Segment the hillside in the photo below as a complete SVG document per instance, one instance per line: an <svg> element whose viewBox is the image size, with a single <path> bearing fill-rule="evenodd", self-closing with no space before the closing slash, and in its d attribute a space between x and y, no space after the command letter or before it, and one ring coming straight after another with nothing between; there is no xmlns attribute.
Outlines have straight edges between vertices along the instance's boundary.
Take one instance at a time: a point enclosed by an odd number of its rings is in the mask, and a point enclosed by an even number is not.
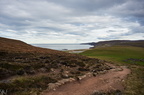
<svg viewBox="0 0 144 95"><path fill-rule="evenodd" d="M97 42L87 43L82 43L85 44L93 45L95 47L103 47L116 46L131 46L140 47L144 47L144 40L138 40L134 41L130 40L112 40L110 41L102 41L95 43Z"/></svg>
<svg viewBox="0 0 144 95"><path fill-rule="evenodd" d="M117 63L119 62L120 63L135 64L144 65L144 48L140 47L126 46L112 46L110 47L103 47L95 48L90 50L84 51L86 52L81 53L82 55L89 56L105 60L110 60L111 62L111 60Z"/></svg>
<svg viewBox="0 0 144 95"><path fill-rule="evenodd" d="M86 51L80 54L83 55L88 56L93 58L97 58L109 61L116 65L124 65L131 69L131 73L126 81L124 81L125 89L126 87L124 94L125 95L144 95L144 73L143 75L144 71L144 48L142 47L126 46L122 46L123 45L119 46L113 46L109 47L111 46L105 47L99 47L92 49ZM142 43L141 45L143 45Z"/></svg>
<svg viewBox="0 0 144 95"><path fill-rule="evenodd" d="M40 47L35 47L24 42L17 40L5 38L0 37L0 50L1 52L5 52L6 50L6 52L15 53L49 53L49 55L52 51L52 54L57 53L61 53L61 52L49 49L39 48Z"/></svg>
<svg viewBox="0 0 144 95"><path fill-rule="evenodd" d="M59 80L72 78L76 79L80 76L84 75L87 73L94 73L92 72L98 73L101 71L107 70L111 69L111 67L105 64L104 65L105 61L97 59L85 57L80 55L67 53L59 51L48 49L41 48L32 46L21 41L4 38L0 38L0 89L4 90L8 90L8 95L29 95L34 94L38 95L42 91L48 88L48 84L57 82Z"/></svg>

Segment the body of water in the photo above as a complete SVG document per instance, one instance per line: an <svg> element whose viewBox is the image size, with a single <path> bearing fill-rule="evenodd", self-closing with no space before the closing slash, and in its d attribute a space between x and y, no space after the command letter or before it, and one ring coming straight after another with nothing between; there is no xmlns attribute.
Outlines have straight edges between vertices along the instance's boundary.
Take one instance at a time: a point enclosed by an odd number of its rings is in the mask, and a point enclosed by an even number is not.
<svg viewBox="0 0 144 95"><path fill-rule="evenodd" d="M31 44L34 46L45 48L47 48L57 50L70 50L83 49L88 49L93 46L89 45L85 45L77 44Z"/></svg>

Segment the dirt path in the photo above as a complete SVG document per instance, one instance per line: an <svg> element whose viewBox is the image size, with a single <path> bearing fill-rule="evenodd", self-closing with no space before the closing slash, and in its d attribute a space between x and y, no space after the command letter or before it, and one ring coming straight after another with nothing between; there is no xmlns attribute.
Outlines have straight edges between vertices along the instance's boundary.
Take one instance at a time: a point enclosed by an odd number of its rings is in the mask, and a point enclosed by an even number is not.
<svg viewBox="0 0 144 95"><path fill-rule="evenodd" d="M118 67L120 68L116 67L115 69L111 69L111 70L104 74L99 75L95 77L88 77L84 79L79 82L77 81L69 83L66 84L61 86L55 90L45 91L44 91L42 95L90 95L96 91L101 91L105 92L113 90L124 90L124 88L122 84L122 83L126 77L130 72L130 70L123 66L124 67Z"/></svg>

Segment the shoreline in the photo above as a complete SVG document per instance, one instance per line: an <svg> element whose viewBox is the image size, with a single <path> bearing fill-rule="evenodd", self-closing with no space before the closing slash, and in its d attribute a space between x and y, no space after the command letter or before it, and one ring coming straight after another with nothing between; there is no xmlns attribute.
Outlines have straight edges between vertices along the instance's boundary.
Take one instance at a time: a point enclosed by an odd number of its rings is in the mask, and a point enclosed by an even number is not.
<svg viewBox="0 0 144 95"><path fill-rule="evenodd" d="M74 50L68 50L65 52L72 53L77 53L75 54L81 53L87 50L91 50L89 49L78 49Z"/></svg>

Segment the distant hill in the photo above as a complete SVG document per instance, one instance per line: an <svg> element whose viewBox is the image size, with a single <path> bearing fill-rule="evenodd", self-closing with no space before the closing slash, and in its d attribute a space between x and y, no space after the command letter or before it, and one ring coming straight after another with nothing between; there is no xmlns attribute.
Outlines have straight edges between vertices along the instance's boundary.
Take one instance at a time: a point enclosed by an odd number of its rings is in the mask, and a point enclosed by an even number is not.
<svg viewBox="0 0 144 95"><path fill-rule="evenodd" d="M12 39L4 38L0 37L0 51L13 52L14 54L14 52L29 53L52 53L50 52L55 53L56 52L57 53L61 51L50 50L52 49L46 49L38 47L33 46L21 41Z"/></svg>
<svg viewBox="0 0 144 95"><path fill-rule="evenodd" d="M95 47L103 47L116 46L131 46L140 47L144 47L144 40L138 40L134 41L130 40L112 40L110 41L101 41L96 43L96 42L87 43L83 43L83 44L87 44L92 45Z"/></svg>
<svg viewBox="0 0 144 95"><path fill-rule="evenodd" d="M86 73L95 71L97 73L104 70L108 70L112 68L104 64L106 62L98 59L90 58L76 54L72 54L60 51L36 47L30 45L24 42L17 40L9 39L0 37L0 89L7 89L8 91L8 95L30 95L33 93L37 93L37 94L48 87L48 83L53 83L65 78L75 78L82 75L86 74Z"/></svg>

